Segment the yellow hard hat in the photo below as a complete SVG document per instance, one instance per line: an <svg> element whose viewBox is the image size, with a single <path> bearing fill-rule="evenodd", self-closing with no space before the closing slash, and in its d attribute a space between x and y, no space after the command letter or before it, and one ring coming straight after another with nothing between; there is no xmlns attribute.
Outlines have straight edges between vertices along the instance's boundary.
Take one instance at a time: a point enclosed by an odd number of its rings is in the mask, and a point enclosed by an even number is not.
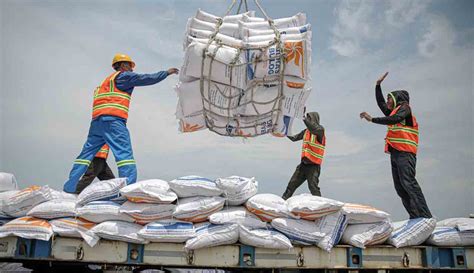
<svg viewBox="0 0 474 273"><path fill-rule="evenodd" d="M135 64L131 58L131 57L125 54L120 54L120 53L115 55L112 62L112 67L115 63L122 62L130 62L133 69L135 66Z"/></svg>

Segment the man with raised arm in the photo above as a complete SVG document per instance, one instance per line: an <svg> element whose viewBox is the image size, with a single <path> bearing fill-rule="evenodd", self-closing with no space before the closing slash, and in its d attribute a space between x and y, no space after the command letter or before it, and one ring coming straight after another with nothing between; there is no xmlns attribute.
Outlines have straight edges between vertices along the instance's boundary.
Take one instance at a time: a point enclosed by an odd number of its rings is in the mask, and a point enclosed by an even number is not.
<svg viewBox="0 0 474 273"><path fill-rule="evenodd" d="M378 106L385 116L385 117L372 118L367 112L360 113L360 118L363 118L370 122L389 126L385 140L385 152L390 154L393 180L396 191L409 215L410 219L422 217L425 218L433 218L428 207L421 189L415 177L416 171L416 157L418 145L418 140L419 130L417 121L412 112L409 102L409 93L404 90L399 90L388 93L386 103L382 93L381 84L389 72L386 72L383 76L378 79L376 83L375 93Z"/></svg>

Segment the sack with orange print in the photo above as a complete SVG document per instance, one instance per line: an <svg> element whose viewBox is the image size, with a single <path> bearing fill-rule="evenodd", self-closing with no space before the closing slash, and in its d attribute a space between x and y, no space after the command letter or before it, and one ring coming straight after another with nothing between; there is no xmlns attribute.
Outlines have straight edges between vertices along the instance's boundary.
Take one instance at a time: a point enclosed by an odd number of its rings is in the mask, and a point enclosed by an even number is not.
<svg viewBox="0 0 474 273"><path fill-rule="evenodd" d="M312 195L310 194L301 194L290 197L287 201L286 200L289 211L296 216L308 220L315 220L326 215L339 211L343 207L344 203L331 199Z"/></svg>
<svg viewBox="0 0 474 273"><path fill-rule="evenodd" d="M289 40L283 41L283 53L277 45L270 46L263 52L259 49L254 50L250 49L247 55L247 62L254 61L260 59L267 60L265 61L255 62L247 67L248 79L261 79L271 77L277 78L280 74L282 69L284 69L283 74L286 76L294 76L303 79L310 79L309 70L311 63L311 50L310 45L306 40L302 39L303 40ZM284 52L285 56L284 61L285 63L283 68L280 57ZM256 42L261 44L263 42Z"/></svg>
<svg viewBox="0 0 474 273"><path fill-rule="evenodd" d="M374 223L389 220L390 214L378 209L371 206L359 204L345 203L342 209L343 213L347 216L349 224L363 224Z"/></svg>
<svg viewBox="0 0 474 273"><path fill-rule="evenodd" d="M291 215L287 207L285 200L278 196L274 194L257 194L248 200L245 205L248 210L252 213L256 215L264 221L269 222L276 218L283 218L290 217Z"/></svg>
<svg viewBox="0 0 474 273"><path fill-rule="evenodd" d="M51 189L47 186L30 186L18 192L14 195L10 197L5 201L5 205L3 209L5 213L13 217L21 217L26 216L29 211L38 204L48 201L52 199L52 193Z"/></svg>
<svg viewBox="0 0 474 273"><path fill-rule="evenodd" d="M137 182L133 184L126 186L119 191L124 196L130 201L138 203L161 203L166 204L174 202L177 198L177 195L173 192L170 189L168 182L158 179L151 179Z"/></svg>
<svg viewBox="0 0 474 273"><path fill-rule="evenodd" d="M48 222L48 221L32 217L27 216L19 218L13 220L0 227L0 238L11 236L17 236L22 238L31 239L35 239L47 241L50 239L53 234L52 226Z"/></svg>
<svg viewBox="0 0 474 273"><path fill-rule="evenodd" d="M47 201L40 204L31 209L26 215L30 216L43 219L51 219L67 217L76 217L76 204L74 200L52 199L54 200Z"/></svg>
<svg viewBox="0 0 474 273"><path fill-rule="evenodd" d="M194 223L207 221L208 217L212 214L218 211L222 210L225 203L225 198L219 197L218 196L210 197L196 196L198 197L191 197L180 199L179 200L174 213L173 212L173 217L183 221L193 222Z"/></svg>
<svg viewBox="0 0 474 273"><path fill-rule="evenodd" d="M120 209L120 213L125 214L133 218L136 223L144 225L154 221L171 218L176 206L173 204L162 204L140 203L136 203L128 201L121 205Z"/></svg>
<svg viewBox="0 0 474 273"><path fill-rule="evenodd" d="M100 238L90 231L96 224L81 218L74 218L62 218L49 221L52 227L54 233L62 237L83 238L88 245L92 247L98 242Z"/></svg>

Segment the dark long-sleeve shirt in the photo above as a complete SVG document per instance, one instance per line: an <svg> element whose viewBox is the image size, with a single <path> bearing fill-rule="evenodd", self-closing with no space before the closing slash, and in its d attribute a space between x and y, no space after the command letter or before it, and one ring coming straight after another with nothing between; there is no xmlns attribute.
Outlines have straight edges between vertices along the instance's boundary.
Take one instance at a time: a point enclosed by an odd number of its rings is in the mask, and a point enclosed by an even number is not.
<svg viewBox="0 0 474 273"><path fill-rule="evenodd" d="M407 125L412 125L411 112L410 107L408 103L402 103L399 109L394 115L390 116L391 110L387 108L384 96L383 97L381 86L377 84L375 89L376 93L376 100L379 107L385 116L386 117L380 117L372 118L372 122L378 124L387 125L391 125L399 123L405 121Z"/></svg>

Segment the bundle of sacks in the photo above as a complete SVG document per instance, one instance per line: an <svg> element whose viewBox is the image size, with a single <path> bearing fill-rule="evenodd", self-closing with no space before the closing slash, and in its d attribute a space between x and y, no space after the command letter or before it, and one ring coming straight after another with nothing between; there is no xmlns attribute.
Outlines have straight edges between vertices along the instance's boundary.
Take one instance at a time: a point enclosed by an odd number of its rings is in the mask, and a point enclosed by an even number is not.
<svg viewBox="0 0 474 273"><path fill-rule="evenodd" d="M5 222L0 228L0 237L15 236L33 239L48 240L55 234L59 236L81 238L92 247L101 239L112 240L141 244L157 242L184 243L186 250L229 244L239 242L256 247L280 249L288 249L296 245L315 245L327 251L340 242L362 248L367 246L388 243L398 247L417 245L425 243L442 246L462 246L474 244L474 219L455 218L437 222L433 219L421 218L392 223L387 212L365 205L347 203L303 193L285 200L273 194L258 194L258 182L253 178L234 176L213 180L198 176L186 176L169 181L157 179L144 180L127 186L125 178L94 182L82 191L78 196L57 191L46 186L31 186L23 190L17 190L16 182L0 194L0 212ZM0 173L0 187L15 180L13 176Z"/></svg>
<svg viewBox="0 0 474 273"><path fill-rule="evenodd" d="M188 19L184 42L185 57L180 75L180 80L175 89L179 98L176 115L179 120L181 132L191 132L207 128L221 135L236 136L255 136L270 133L276 136L284 136L289 133L294 119L302 117L304 105L311 91L310 73L311 61L311 25L306 23L306 15L302 13L286 18L273 19L274 30L266 19L255 17L254 11L224 17L220 17L198 10L195 16Z"/></svg>

